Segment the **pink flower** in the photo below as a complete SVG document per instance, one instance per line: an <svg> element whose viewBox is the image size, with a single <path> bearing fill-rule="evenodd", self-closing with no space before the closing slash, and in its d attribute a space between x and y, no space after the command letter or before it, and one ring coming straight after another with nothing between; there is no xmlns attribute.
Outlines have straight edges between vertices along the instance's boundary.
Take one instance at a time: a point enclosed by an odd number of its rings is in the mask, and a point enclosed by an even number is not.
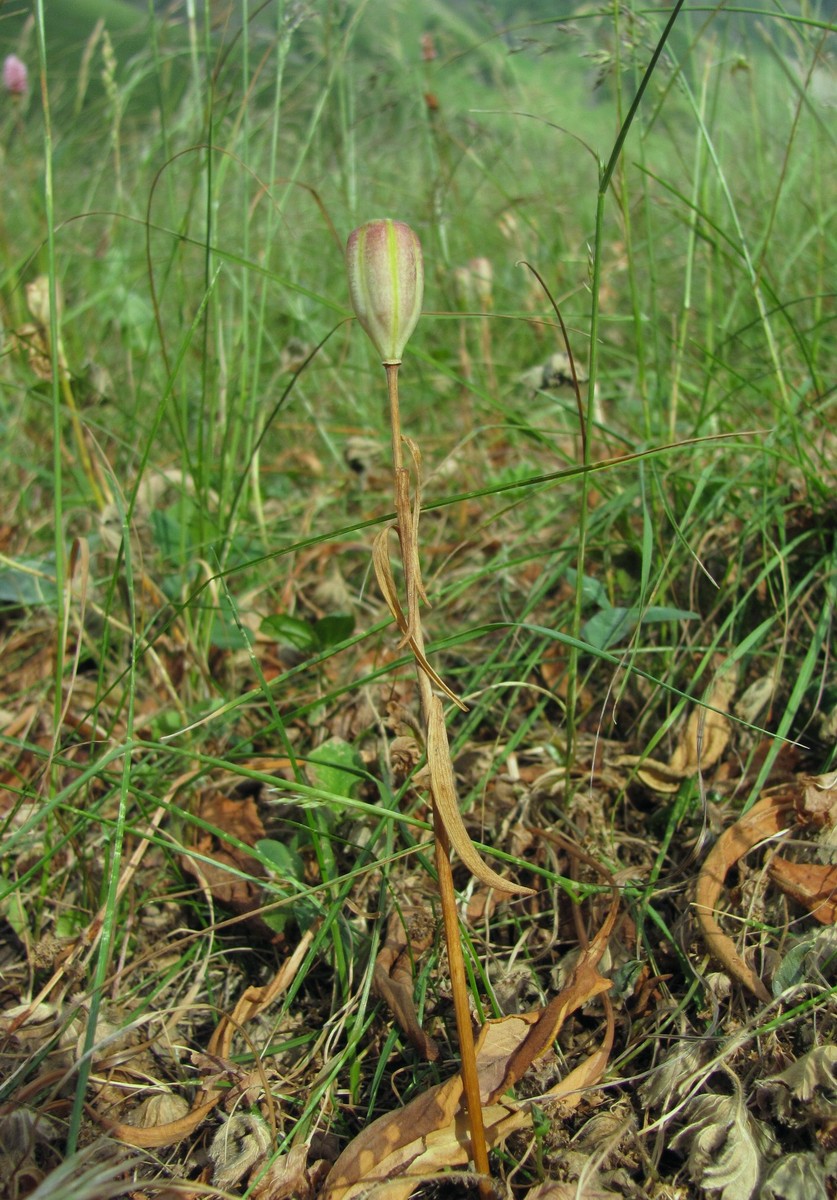
<svg viewBox="0 0 837 1200"><path fill-rule="evenodd" d="M3 83L6 90L11 96L24 96L28 89L28 71L26 65L16 55L12 54L5 58L3 66Z"/></svg>

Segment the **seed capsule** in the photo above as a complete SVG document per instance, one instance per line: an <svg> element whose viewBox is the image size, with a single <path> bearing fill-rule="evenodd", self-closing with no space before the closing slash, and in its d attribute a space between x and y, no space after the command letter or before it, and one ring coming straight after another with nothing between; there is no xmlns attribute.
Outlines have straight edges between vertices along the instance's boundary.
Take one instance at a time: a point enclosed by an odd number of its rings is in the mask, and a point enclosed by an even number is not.
<svg viewBox="0 0 837 1200"><path fill-rule="evenodd" d="M401 362L405 346L415 327L421 312L424 278L421 245L415 232L405 223L388 219L370 221L354 230L348 238L346 257L350 298L357 318L378 352L384 365L395 365Z"/></svg>

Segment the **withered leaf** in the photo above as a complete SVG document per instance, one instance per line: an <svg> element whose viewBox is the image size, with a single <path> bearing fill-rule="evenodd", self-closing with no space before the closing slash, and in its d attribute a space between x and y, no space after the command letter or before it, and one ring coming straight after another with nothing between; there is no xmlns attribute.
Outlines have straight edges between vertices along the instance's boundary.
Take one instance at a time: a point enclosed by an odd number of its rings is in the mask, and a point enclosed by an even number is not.
<svg viewBox="0 0 837 1200"><path fill-rule="evenodd" d="M736 950L731 938L723 932L716 918L716 911L728 872L747 853L762 840L773 837L783 830L793 815L795 792L784 787L775 793L764 796L743 816L721 835L707 856L698 877L695 899L695 912L707 950L725 970L765 1004L770 1002L770 994L759 976L745 963Z"/></svg>
<svg viewBox="0 0 837 1200"><path fill-rule="evenodd" d="M501 876L483 862L468 833L459 810L455 781L441 702L437 696L433 696L430 703L427 732L427 753L433 802L441 817L451 844L464 864L476 878L486 885L506 894L533 895L533 890Z"/></svg>
<svg viewBox="0 0 837 1200"><path fill-rule="evenodd" d="M422 1030L416 1011L413 996L413 964L431 946L434 935L434 921L423 908L403 908L393 912L389 919L384 943L376 959L373 976L373 990L388 1006L410 1041L425 1059L435 1062L439 1057L438 1045Z"/></svg>
<svg viewBox="0 0 837 1200"><path fill-rule="evenodd" d="M696 708L690 713L680 741L674 751L670 764L671 769L680 772L684 779L701 771L706 771L719 762L729 741L730 723L726 715L735 691L735 677L730 673L719 676L703 706Z"/></svg>
<svg viewBox="0 0 837 1200"><path fill-rule="evenodd" d="M253 1200L307 1200L313 1193L312 1171L308 1165L308 1147L304 1144L299 1144L292 1147L289 1152L274 1160L268 1168L266 1174L257 1171L252 1193Z"/></svg>
<svg viewBox="0 0 837 1200"><path fill-rule="evenodd" d="M837 865L797 863L775 856L768 866L768 876L784 893L805 907L822 924L829 925L837 923Z"/></svg>
<svg viewBox="0 0 837 1200"><path fill-rule="evenodd" d="M89 1115L108 1130L112 1136L129 1145L142 1148L158 1148L174 1144L184 1139L197 1129L225 1095L227 1089L219 1074L198 1091L190 1111L180 1119L144 1129L135 1129L127 1123L114 1121L104 1117L90 1106L86 1106ZM209 1040L206 1053L210 1059L229 1060L233 1034L244 1022L257 1015L286 989L297 973L317 930L312 926L303 936L294 951L278 970L270 983L261 987L248 987L238 1001L231 1016L224 1015Z"/></svg>
<svg viewBox="0 0 837 1200"><path fill-rule="evenodd" d="M837 1156L831 1155L831 1163L821 1161L813 1151L803 1151L784 1155L770 1170L760 1190L760 1200L828 1200L829 1194L828 1182L834 1178Z"/></svg>
<svg viewBox="0 0 837 1200"><path fill-rule="evenodd" d="M741 1094L727 1095L700 1095L688 1105L686 1111L688 1123L671 1142L672 1149L686 1156L691 1177L703 1191L719 1193L721 1200L750 1200L763 1172L765 1160L776 1152L775 1142L768 1126L749 1115Z"/></svg>
<svg viewBox="0 0 837 1200"><path fill-rule="evenodd" d="M612 1191L596 1183L594 1179L582 1186L577 1182L546 1180L532 1188L527 1192L524 1200L621 1200L622 1193Z"/></svg>
<svg viewBox="0 0 837 1200"><path fill-rule="evenodd" d="M718 678L705 702L691 711L680 739L668 763L645 756L621 755L616 764L634 767L638 779L650 789L662 793L672 793L677 791L682 781L701 771L705 772L719 762L729 741L730 723L726 715L735 690L735 679L728 674Z"/></svg>
<svg viewBox="0 0 837 1200"><path fill-rule="evenodd" d="M400 604L389 560L387 545L388 532L394 527L388 526L379 533L374 540L372 549L373 565L378 583L385 600L403 636L405 644L408 644L419 665L434 685L446 695L463 711L467 711L467 707L459 697L451 690L434 669L417 643L414 634Z"/></svg>
<svg viewBox="0 0 837 1200"><path fill-rule="evenodd" d="M462 1100L462 1077L458 1075L416 1097L402 1109L386 1114L365 1128L344 1150L329 1175L320 1200L355 1200L374 1189L375 1195L390 1200L406 1200L423 1177L468 1163L470 1152L469 1124ZM476 1049L482 1111L487 1146L500 1145L510 1133L531 1124L531 1114L528 1102L499 1098L512 1084L522 1066L547 1049L546 1025L555 1037L567 1016L591 997L586 987L607 939L596 937L581 960L569 984L548 1008L549 1016L541 1026L542 1012L487 1021L480 1032ZM601 1046L538 1101L542 1104L561 1100L565 1106L576 1106L585 1090L599 1082L606 1068L614 1033L612 1013L608 1008L607 1034ZM609 985L603 980L594 984L596 992ZM538 1038L528 1041L533 1030L538 1030Z"/></svg>
<svg viewBox="0 0 837 1200"><path fill-rule="evenodd" d="M196 812L198 818L220 830L221 838L199 829L194 847L204 860L198 860L187 854L182 857L183 868L208 889L213 899L237 912L251 912L260 906L260 888L256 880L264 876L264 870L256 858L231 841L221 840L225 833L237 841L251 846L266 835L253 798L232 799L212 791L201 796Z"/></svg>
<svg viewBox="0 0 837 1200"><path fill-rule="evenodd" d="M820 827L827 827L837 825L837 770L824 775L816 776L802 776L803 787L798 808L800 820Z"/></svg>
<svg viewBox="0 0 837 1200"><path fill-rule="evenodd" d="M809 1121L832 1121L837 1119L837 1046L827 1044L814 1047L795 1061L781 1073L766 1079L758 1090L773 1100L777 1116L784 1123L795 1127Z"/></svg>

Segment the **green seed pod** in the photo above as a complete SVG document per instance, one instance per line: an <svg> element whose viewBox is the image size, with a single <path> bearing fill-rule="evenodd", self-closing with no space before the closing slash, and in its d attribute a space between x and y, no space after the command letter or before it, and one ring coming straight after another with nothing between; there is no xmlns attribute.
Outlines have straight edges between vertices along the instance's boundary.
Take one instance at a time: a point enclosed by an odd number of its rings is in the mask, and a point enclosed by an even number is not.
<svg viewBox="0 0 837 1200"><path fill-rule="evenodd" d="M403 351L420 315L423 296L423 262L420 242L413 230L403 222L385 219L365 223L350 234L347 245L346 256L350 298L357 318L378 352L385 366L398 364L402 361Z"/></svg>

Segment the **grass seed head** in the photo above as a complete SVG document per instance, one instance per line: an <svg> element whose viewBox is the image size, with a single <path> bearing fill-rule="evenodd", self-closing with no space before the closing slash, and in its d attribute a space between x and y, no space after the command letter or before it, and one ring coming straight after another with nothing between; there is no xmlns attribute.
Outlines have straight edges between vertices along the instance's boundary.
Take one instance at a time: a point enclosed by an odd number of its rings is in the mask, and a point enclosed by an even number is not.
<svg viewBox="0 0 837 1200"><path fill-rule="evenodd" d="M384 365L396 365L402 361L403 351L415 327L421 312L424 278L421 245L415 232L405 223L389 219L370 221L354 230L349 236L346 253L350 298L357 318L378 352Z"/></svg>

